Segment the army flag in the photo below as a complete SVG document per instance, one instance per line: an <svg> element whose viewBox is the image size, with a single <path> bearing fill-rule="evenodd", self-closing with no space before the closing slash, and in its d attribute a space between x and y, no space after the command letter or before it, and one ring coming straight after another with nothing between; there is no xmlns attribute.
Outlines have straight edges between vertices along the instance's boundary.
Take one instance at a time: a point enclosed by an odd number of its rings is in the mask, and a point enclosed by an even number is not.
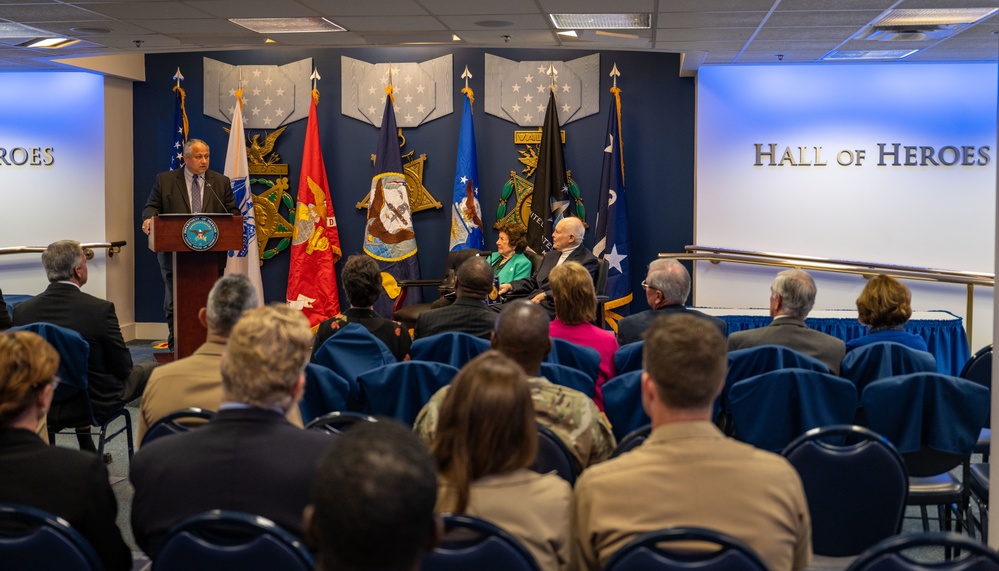
<svg viewBox="0 0 999 571"><path fill-rule="evenodd" d="M472 116L470 95L466 92L458 145L452 207L452 218L449 251L467 249L484 249L484 242L478 188L479 179L478 174L476 148Z"/></svg>
<svg viewBox="0 0 999 571"><path fill-rule="evenodd" d="M335 265L342 255L334 211L329 189L319 136L316 105L320 93L313 89L304 144L301 174L299 180L287 291L287 304L303 311L314 330L321 322L340 313L339 295L335 270Z"/></svg>
<svg viewBox="0 0 999 571"><path fill-rule="evenodd" d="M375 304L374 310L381 316L391 316L395 299L400 295L398 280L412 280L420 278L417 256L417 248L407 187L403 170L390 85L389 84L374 164L374 175L370 184L367 218L363 248L366 253L377 261L382 271L382 279L385 291ZM422 297L419 288L414 288L406 300L407 304L422 302Z"/></svg>
<svg viewBox="0 0 999 571"><path fill-rule="evenodd" d="M621 134L621 112L620 89L614 86L611 90L614 96L611 104L602 171L598 200L599 206L596 223L596 241L593 253L599 258L608 262L608 272L606 294L609 299L604 305L605 320L616 333L618 320L627 314L628 305L632 300L629 278L629 250L628 223Z"/></svg>
<svg viewBox="0 0 999 571"><path fill-rule="evenodd" d="M248 165L242 113L243 107L243 89L235 90L236 103L233 109L224 172L231 182L236 205L240 210L243 220L243 246L241 250L229 252L224 274L236 273L246 275L254 286L260 303L264 303L264 299L260 270L260 259L257 238L253 199L253 195L250 186Z"/></svg>
<svg viewBox="0 0 999 571"><path fill-rule="evenodd" d="M176 95L175 100L175 110L173 140L171 151L170 171L184 166L183 157L183 148L188 136L188 119L186 113L185 102L186 92L180 87L179 82L172 88Z"/></svg>
<svg viewBox="0 0 999 571"><path fill-rule="evenodd" d="M527 243L536 253L543 254L552 249L551 234L553 225L564 215L571 215L569 208L567 177L560 129L554 90L550 90L542 133L532 196L530 218L527 224Z"/></svg>

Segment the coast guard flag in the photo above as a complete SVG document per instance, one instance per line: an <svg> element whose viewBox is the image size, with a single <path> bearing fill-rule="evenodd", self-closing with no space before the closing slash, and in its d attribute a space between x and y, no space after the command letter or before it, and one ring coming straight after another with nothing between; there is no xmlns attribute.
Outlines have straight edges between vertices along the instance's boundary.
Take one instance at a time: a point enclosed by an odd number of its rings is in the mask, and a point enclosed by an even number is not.
<svg viewBox="0 0 999 571"><path fill-rule="evenodd" d="M394 300L401 294L397 281L420 279L415 236L407 188L403 171L391 90L389 85L379 137L369 195L369 203L363 248L366 253L377 261L382 271L382 280L385 291L375 303L374 310L380 315L391 317ZM412 288L407 295L406 304L423 302L420 288Z"/></svg>
<svg viewBox="0 0 999 571"><path fill-rule="evenodd" d="M313 90L305 138L291 251L287 295L287 303L293 307L301 309L314 329L323 321L340 313L338 290L334 265L342 256L338 232L325 169L318 129L316 106L319 94L317 90Z"/></svg>
<svg viewBox="0 0 999 571"><path fill-rule="evenodd" d="M479 179L478 174L476 148L470 98L466 92L462 120L459 137L452 209L452 219L449 251L455 251L465 249L484 249L484 244L478 188Z"/></svg>
<svg viewBox="0 0 999 571"><path fill-rule="evenodd" d="M178 85L174 85L173 90L176 94L175 114L174 123L174 140L171 151L170 171L184 166L183 157L183 147L188 135L188 120L184 103L186 95L185 91Z"/></svg>
<svg viewBox="0 0 999 571"><path fill-rule="evenodd" d="M554 90L550 94L543 127L532 196L531 213L527 225L527 243L536 253L543 254L552 249L551 235L553 225L557 223L563 215L573 215L569 207L568 188L564 155Z"/></svg>
<svg viewBox="0 0 999 571"><path fill-rule="evenodd" d="M260 270L260 259L257 240L252 191L250 185L242 115L243 89L235 91L236 103L233 111L225 164L224 174L230 179L236 204L243 218L243 250L229 252L225 270L225 274L239 273L247 276L255 288L260 304L264 303L264 299Z"/></svg>
<svg viewBox="0 0 999 571"><path fill-rule="evenodd" d="M607 260L609 266L606 295L610 298L604 305L605 319L612 329L617 333L617 321L627 314L628 305L632 300L629 278L629 255L628 222L624 180L623 145L621 140L620 89L615 87L610 90L615 95L611 105L609 120L598 201L599 207L596 223L596 242L593 252L600 259Z"/></svg>

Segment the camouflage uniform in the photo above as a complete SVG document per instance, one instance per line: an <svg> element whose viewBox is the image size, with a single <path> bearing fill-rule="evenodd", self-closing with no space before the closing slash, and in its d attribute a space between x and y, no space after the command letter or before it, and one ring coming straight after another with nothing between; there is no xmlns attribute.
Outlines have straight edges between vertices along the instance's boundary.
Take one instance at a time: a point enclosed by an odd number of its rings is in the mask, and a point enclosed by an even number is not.
<svg viewBox="0 0 999 571"><path fill-rule="evenodd" d="M553 431L567 446L581 466L585 467L608 459L617 444L607 421L591 399L581 392L552 383L543 377L528 377L538 422ZM414 424L414 430L420 439L429 446L433 439L437 427L439 411L449 387L444 387L432 396L430 400L421 410Z"/></svg>

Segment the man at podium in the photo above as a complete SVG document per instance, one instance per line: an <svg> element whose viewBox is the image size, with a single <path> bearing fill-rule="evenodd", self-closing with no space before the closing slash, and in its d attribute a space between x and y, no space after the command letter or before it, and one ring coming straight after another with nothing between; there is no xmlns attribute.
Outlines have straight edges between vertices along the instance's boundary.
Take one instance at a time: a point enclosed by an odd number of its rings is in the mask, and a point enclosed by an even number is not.
<svg viewBox="0 0 999 571"><path fill-rule="evenodd" d="M149 235L152 217L165 214L228 213L239 216L240 211L236 204L229 178L222 174L208 169L210 156L209 147L203 140L191 138L184 144L183 155L184 167L158 174L153 188L142 213L143 222L142 227L144 233ZM169 330L168 342L170 349L174 349L173 320L173 276L172 257L170 253L158 252L157 256L165 286L164 309Z"/></svg>

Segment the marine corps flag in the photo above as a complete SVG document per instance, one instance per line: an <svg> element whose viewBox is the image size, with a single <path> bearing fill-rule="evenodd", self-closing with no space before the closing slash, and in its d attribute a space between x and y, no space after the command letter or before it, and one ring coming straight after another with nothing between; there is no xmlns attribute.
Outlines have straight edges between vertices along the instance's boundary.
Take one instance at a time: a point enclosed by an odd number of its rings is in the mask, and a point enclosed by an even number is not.
<svg viewBox="0 0 999 571"><path fill-rule="evenodd" d="M472 118L470 94L466 92L458 145L452 207L452 219L449 251L465 249L484 249L484 243L478 189L479 182L475 139Z"/></svg>
<svg viewBox="0 0 999 571"><path fill-rule="evenodd" d="M569 208L567 179L562 142L554 90L551 89L543 127L532 196L530 219L527 225L527 243L536 253L543 254L552 249L551 237L552 227L563 215L572 215Z"/></svg>
<svg viewBox="0 0 999 571"><path fill-rule="evenodd" d="M415 236L407 188L403 171L390 84L386 89L387 95L375 158L374 173L370 186L366 228L363 248L366 253L377 261L381 269L385 295L380 296L374 307L378 315L391 316L394 301L400 293L397 281L420 279ZM422 302L422 297L419 288L413 288L406 300L407 304Z"/></svg>
<svg viewBox="0 0 999 571"><path fill-rule="evenodd" d="M627 207L626 203L621 133L621 116L620 89L614 86L611 90L614 96L611 105L598 201L599 207L596 223L596 242L593 252L598 258L608 261L609 270L607 280L606 293L609 299L604 305L605 319L610 327L617 333L617 321L627 314L628 305L632 300L629 278L629 248Z"/></svg>
<svg viewBox="0 0 999 571"><path fill-rule="evenodd" d="M230 178L236 205L240 210L243 220L243 249L229 252L224 274L238 273L247 276L255 288L261 305L265 302L260 271L260 258L257 240L253 196L249 180L249 173L242 113L243 108L242 89L235 90L236 104L233 111L225 164L224 174Z"/></svg>
<svg viewBox="0 0 999 571"><path fill-rule="evenodd" d="M337 227L326 174L318 129L316 105L319 95L318 90L313 90L305 137L291 252L287 294L287 304L302 310L314 329L323 321L340 313L339 294L334 266L342 255Z"/></svg>

